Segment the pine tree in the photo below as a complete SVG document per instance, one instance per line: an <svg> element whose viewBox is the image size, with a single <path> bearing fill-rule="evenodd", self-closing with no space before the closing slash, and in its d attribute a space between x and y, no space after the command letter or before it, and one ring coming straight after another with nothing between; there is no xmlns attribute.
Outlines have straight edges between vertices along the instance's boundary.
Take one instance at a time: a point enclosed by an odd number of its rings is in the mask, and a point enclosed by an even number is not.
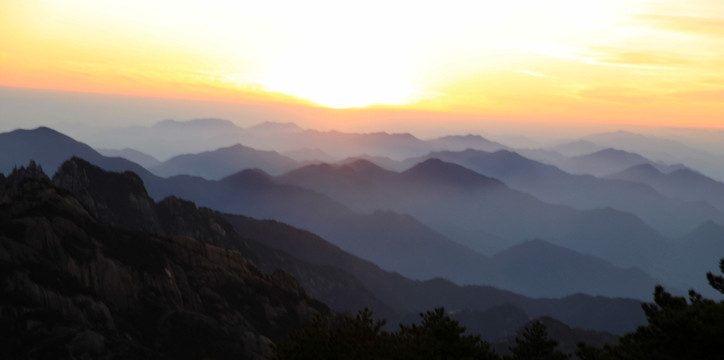
<svg viewBox="0 0 724 360"><path fill-rule="evenodd" d="M724 295L724 278L720 275L715 275L708 271L707 275L707 279L711 287ZM720 271L724 274L724 259L720 259L720 265L719 263Z"/></svg>
<svg viewBox="0 0 724 360"><path fill-rule="evenodd" d="M618 345L608 346L598 351L584 345L580 346L578 353L582 359L654 360L696 359L700 360L724 358L724 302L707 299L690 289L688 299L670 294L660 286L656 286L654 294L654 302L643 304L642 306L648 321L647 325L639 327L635 332L625 335ZM724 294L724 277L707 272L707 278L711 286ZM724 273L724 259L719 266L722 273Z"/></svg>
<svg viewBox="0 0 724 360"><path fill-rule="evenodd" d="M540 320L530 323L523 331L522 338L518 337L515 338L516 345L510 348L513 354L512 358L506 358L513 360L563 360L568 359L568 356L557 350L558 341L548 338L547 328Z"/></svg>
<svg viewBox="0 0 724 360"><path fill-rule="evenodd" d="M404 350L399 352L403 359L431 359L436 360L457 359L487 359L491 360L499 358L487 342L482 341L479 335L464 335L466 328L460 325L458 321L451 318L446 314L444 308L438 308L420 314L421 320L420 325L414 324L407 326L402 325L397 342Z"/></svg>

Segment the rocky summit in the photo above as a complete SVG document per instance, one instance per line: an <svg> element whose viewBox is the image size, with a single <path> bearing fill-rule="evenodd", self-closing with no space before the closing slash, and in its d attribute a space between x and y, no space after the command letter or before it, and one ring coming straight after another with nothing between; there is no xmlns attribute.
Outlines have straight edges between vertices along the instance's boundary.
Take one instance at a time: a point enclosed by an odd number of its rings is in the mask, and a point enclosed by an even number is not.
<svg viewBox="0 0 724 360"><path fill-rule="evenodd" d="M156 205L147 195L140 179L131 174L107 173L80 159L71 159L62 166L51 182L35 164L18 169L0 181L0 306L0 344L7 359L37 359L42 358L81 359L142 358L149 359L268 358L274 342L284 340L290 332L303 327L315 317L332 317L333 313L323 304L310 298L292 276L280 271L267 276L256 267L250 250L228 224L212 212L204 211L177 199L171 199Z"/></svg>

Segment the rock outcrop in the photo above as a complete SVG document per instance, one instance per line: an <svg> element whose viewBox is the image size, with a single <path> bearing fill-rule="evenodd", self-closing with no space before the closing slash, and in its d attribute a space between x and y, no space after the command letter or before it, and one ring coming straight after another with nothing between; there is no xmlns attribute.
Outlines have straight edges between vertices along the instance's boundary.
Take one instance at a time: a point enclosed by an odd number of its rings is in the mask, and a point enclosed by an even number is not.
<svg viewBox="0 0 724 360"><path fill-rule="evenodd" d="M293 277L285 273L265 274L253 264L252 255L239 239L236 249L212 245L223 240L232 241L228 225L208 220L214 217L178 200L169 200L161 216L143 188L142 182L131 173L106 173L76 158L64 164L52 182L36 174L22 179L17 171L9 176L13 181L0 186L0 310L0 345L6 358L171 358L175 359L220 358L269 358L272 343L284 339L290 332L305 326L314 316L333 317L326 305L309 298ZM186 213L194 222L169 215ZM210 229L197 229L193 223L207 223ZM176 221L162 221L168 215ZM176 229L180 233L171 235L170 229ZM210 235L211 241L200 239Z"/></svg>

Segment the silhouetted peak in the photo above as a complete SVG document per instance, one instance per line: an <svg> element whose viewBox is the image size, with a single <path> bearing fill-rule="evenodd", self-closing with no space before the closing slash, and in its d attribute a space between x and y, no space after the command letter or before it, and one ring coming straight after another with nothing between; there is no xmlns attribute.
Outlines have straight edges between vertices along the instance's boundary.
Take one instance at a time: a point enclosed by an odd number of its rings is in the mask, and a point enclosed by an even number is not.
<svg viewBox="0 0 724 360"><path fill-rule="evenodd" d="M503 150L499 150L492 153L491 154L497 157L504 158L521 159L525 159L524 157L516 152L508 150L502 149Z"/></svg>
<svg viewBox="0 0 724 360"><path fill-rule="evenodd" d="M669 168L673 167L676 169L670 172L669 175L676 176L680 178L689 178L698 177L696 178L708 177L695 170L688 168L683 165L679 165L681 166L681 168L675 168L676 166L678 165L673 165Z"/></svg>
<svg viewBox="0 0 724 360"><path fill-rule="evenodd" d="M9 175L4 181L7 185L15 185L28 178L33 179L45 181L50 181L49 177L43 172L42 166L38 165L35 161L31 160L27 167L23 166L19 167L15 167Z"/></svg>
<svg viewBox="0 0 724 360"><path fill-rule="evenodd" d="M647 164L642 164L631 167L631 169L635 169L639 171L652 172L661 173L658 168L653 165L649 163L645 163Z"/></svg>
<svg viewBox="0 0 724 360"><path fill-rule="evenodd" d="M326 163L321 163L317 164L314 164L302 167L301 169L308 169L318 171L316 170L327 171L333 171L337 168L336 167L330 164Z"/></svg>
<svg viewBox="0 0 724 360"><path fill-rule="evenodd" d="M418 138L413 135L409 133L396 133L378 132L375 132L371 133L362 134L374 137L389 137L394 138L398 140L419 140Z"/></svg>
<svg viewBox="0 0 724 360"><path fill-rule="evenodd" d="M452 154L456 153L464 156L465 157L471 157L491 154L492 153L482 150L470 148L467 148L463 150L458 152L454 152L446 151L440 153L443 154Z"/></svg>
<svg viewBox="0 0 724 360"><path fill-rule="evenodd" d="M336 175L338 172L338 168L334 166L327 163L320 163L318 164L312 164L301 167L290 171L283 175L288 177L303 176L330 175Z"/></svg>
<svg viewBox="0 0 724 360"><path fill-rule="evenodd" d="M492 184L499 185L503 185L498 181L487 177L465 167L455 164L446 162L436 158L430 158L414 166L401 174L410 180L421 181L432 181L436 183L457 186L463 186L488 185Z"/></svg>
<svg viewBox="0 0 724 360"><path fill-rule="evenodd" d="M631 157L641 157L637 154L633 153L622 150L611 148L606 148L587 155L579 156L582 157L596 157L600 158L609 157L616 157L620 158Z"/></svg>
<svg viewBox="0 0 724 360"><path fill-rule="evenodd" d="M366 159L357 159L345 165L345 166L355 170L357 173L366 174L372 174L390 173L392 172L381 167L373 162Z"/></svg>
<svg viewBox="0 0 724 360"><path fill-rule="evenodd" d="M148 194L141 178L135 173L128 171L122 173L108 172L78 157L72 157L61 165L52 180L56 186L67 189L77 197L85 207L102 220L118 226L152 232L160 232L154 208L155 204Z"/></svg>
<svg viewBox="0 0 724 360"><path fill-rule="evenodd" d="M63 134L51 128L44 126L40 126L34 129L17 129L13 131L9 132L12 134L22 134L26 133L43 134L58 134L63 135Z"/></svg>
<svg viewBox="0 0 724 360"><path fill-rule="evenodd" d="M409 171L413 169L439 170L440 169L449 165L453 165L454 164L447 163L437 158L430 158L414 166L412 169L408 170Z"/></svg>
<svg viewBox="0 0 724 360"><path fill-rule="evenodd" d="M61 181L71 178L84 181L99 180L100 178L113 179L123 179L118 181L128 184L123 188L138 194L146 192L142 179L136 173L129 171L123 173L111 172L106 171L95 165L79 157L74 156L62 163L53 178L53 182ZM109 188L108 191L113 191L118 189Z"/></svg>
<svg viewBox="0 0 724 360"><path fill-rule="evenodd" d="M55 130L48 127L42 126L41 126L31 130L23 130L21 129L16 131L23 131L39 133L54 134L61 134L61 133Z"/></svg>
<svg viewBox="0 0 724 360"><path fill-rule="evenodd" d="M66 135L48 127L41 126L34 129L17 129L5 134L12 136L24 138L28 137L32 137L33 139L42 140L48 139L59 138L66 140L76 141Z"/></svg>
<svg viewBox="0 0 724 360"><path fill-rule="evenodd" d="M257 151L257 150L237 143L233 145L219 148L194 154L184 154L175 156L167 161L168 162L178 161L182 159L187 159L192 158L212 156L216 155L231 156Z"/></svg>
<svg viewBox="0 0 724 360"><path fill-rule="evenodd" d="M478 134L469 134L471 133L464 135L451 135L442 137L437 139L437 140L444 141L453 141L458 140L456 141L473 142L491 142L491 141Z"/></svg>
<svg viewBox="0 0 724 360"><path fill-rule="evenodd" d="M243 145L239 143L232 145L231 146L218 148L217 150L209 151L208 153L218 152L219 153L239 153L251 151L259 151L257 150Z"/></svg>
<svg viewBox="0 0 724 360"><path fill-rule="evenodd" d="M273 182L270 175L262 170L257 168L252 169L246 169L226 177L219 181L223 183L240 184L251 186L254 185L265 185L269 184Z"/></svg>
<svg viewBox="0 0 724 360"><path fill-rule="evenodd" d="M464 135L460 136L460 135L456 137L467 139L486 140L487 142L487 139L477 134L472 134L471 133Z"/></svg>

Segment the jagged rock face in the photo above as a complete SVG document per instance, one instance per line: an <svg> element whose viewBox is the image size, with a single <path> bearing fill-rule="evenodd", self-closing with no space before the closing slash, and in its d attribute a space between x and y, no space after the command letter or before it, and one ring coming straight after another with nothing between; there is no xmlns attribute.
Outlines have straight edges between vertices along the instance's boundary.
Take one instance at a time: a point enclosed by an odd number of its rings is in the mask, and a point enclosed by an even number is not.
<svg viewBox="0 0 724 360"><path fill-rule="evenodd" d="M246 240L239 236L230 223L221 215L217 212L207 208L199 208L192 202L173 197L168 197L157 204L155 209L159 220L159 227L163 229L165 234L190 236L218 246L237 250L246 257L255 261L257 257L249 246Z"/></svg>
<svg viewBox="0 0 724 360"><path fill-rule="evenodd" d="M74 157L63 163L53 177L53 184L69 190L94 214L101 220L108 223L130 229L154 233L160 233L154 202L147 193L142 180L135 174L131 172L117 173L107 172L79 158Z"/></svg>
<svg viewBox="0 0 724 360"><path fill-rule="evenodd" d="M124 227L128 229L172 236L178 235L189 236L211 244L240 251L244 257L254 260L256 257L245 241L234 231L233 227L219 213L207 208L199 208L192 202L173 197L167 198L157 204L148 195L141 179L133 172L117 173L107 172L79 158L72 158L61 165L58 171L53 178L53 182L56 186L69 190L98 218L111 224Z"/></svg>
<svg viewBox="0 0 724 360"><path fill-rule="evenodd" d="M76 197L42 179L26 179L13 186L0 186L0 293L0 346L8 358L269 358L271 343L304 326L316 315L333 316L326 306L309 298L293 278L281 272L268 277L237 251L218 247L190 237L156 235L121 229L101 222ZM92 189L95 175L86 172L86 179ZM99 206L109 204L91 198ZM61 174L56 182L65 184ZM82 182L74 181L70 185L81 186Z"/></svg>

